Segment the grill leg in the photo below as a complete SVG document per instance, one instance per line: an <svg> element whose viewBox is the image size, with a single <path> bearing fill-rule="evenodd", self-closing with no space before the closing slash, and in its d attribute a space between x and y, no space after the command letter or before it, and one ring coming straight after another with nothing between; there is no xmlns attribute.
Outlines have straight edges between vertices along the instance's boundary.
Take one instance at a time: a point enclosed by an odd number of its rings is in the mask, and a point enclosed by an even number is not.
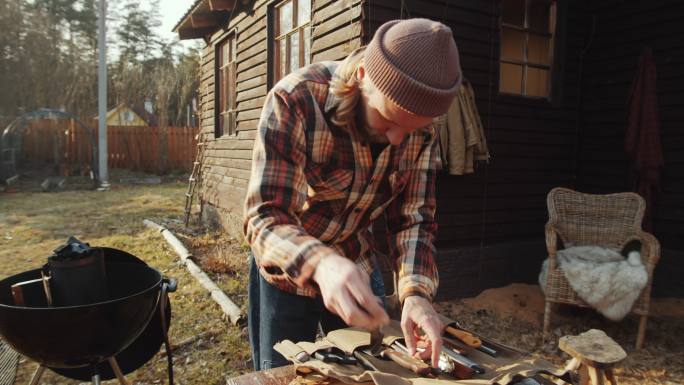
<svg viewBox="0 0 684 385"><path fill-rule="evenodd" d="M92 376L92 384L95 385L101 385L100 376L99 374L96 374Z"/></svg>
<svg viewBox="0 0 684 385"><path fill-rule="evenodd" d="M31 379L30 384L31 385L37 385L45 370L45 368L43 365L39 365L39 366L34 373Z"/></svg>
<svg viewBox="0 0 684 385"><path fill-rule="evenodd" d="M109 363L112 368L114 373L119 381L121 385L129 385L122 372L118 364L118 363L114 357L110 357L108 360Z"/></svg>

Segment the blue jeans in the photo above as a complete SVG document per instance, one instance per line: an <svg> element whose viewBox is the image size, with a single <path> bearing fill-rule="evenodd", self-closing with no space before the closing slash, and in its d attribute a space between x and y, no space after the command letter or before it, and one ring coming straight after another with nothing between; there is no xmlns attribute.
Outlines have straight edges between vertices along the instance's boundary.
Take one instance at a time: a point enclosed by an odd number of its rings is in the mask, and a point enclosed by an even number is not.
<svg viewBox="0 0 684 385"><path fill-rule="evenodd" d="M324 332L342 328L347 326L341 318L326 309L320 297L314 298L296 295L282 291L271 285L260 275L254 259L250 252L249 261L249 279L248 298L249 302L248 319L248 327L253 363L255 371L284 366L290 363L272 347L278 342L287 339L294 342L305 341L314 342L319 322ZM384 286L380 270L376 268L371 275L371 287L374 294L384 300Z"/></svg>

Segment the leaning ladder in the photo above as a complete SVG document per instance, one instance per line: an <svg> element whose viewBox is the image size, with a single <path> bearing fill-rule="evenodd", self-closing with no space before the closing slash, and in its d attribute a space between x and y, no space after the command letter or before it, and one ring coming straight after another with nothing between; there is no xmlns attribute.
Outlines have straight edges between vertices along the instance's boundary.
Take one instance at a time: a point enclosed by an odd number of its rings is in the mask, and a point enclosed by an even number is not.
<svg viewBox="0 0 684 385"><path fill-rule="evenodd" d="M193 202L193 198L195 191L195 187L201 183L201 178L206 142L200 141L197 145L198 147L196 159L193 163L192 171L188 181L188 187L186 192L185 211L184 223L186 228L188 226ZM200 215L202 210L200 207Z"/></svg>

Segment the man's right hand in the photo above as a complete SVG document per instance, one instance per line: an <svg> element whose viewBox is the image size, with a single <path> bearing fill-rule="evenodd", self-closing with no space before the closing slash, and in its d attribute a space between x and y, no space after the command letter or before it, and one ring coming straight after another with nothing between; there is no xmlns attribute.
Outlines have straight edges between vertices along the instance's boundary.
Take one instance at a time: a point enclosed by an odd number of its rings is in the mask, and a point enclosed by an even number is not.
<svg viewBox="0 0 684 385"><path fill-rule="evenodd" d="M350 326L359 327L368 330L374 330L389 322L389 317L381 305L380 300L371 292L369 276L358 267L353 261L338 255L331 255L321 259L317 266L312 279L318 284L326 308L339 316Z"/></svg>

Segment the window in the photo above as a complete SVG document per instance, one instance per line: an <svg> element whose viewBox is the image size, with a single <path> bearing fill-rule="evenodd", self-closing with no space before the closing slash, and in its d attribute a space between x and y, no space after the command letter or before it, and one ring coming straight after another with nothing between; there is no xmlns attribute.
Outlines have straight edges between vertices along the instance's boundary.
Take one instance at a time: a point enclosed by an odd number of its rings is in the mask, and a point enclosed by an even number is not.
<svg viewBox="0 0 684 385"><path fill-rule="evenodd" d="M273 35L274 39L274 66L273 70L274 78L274 83L289 73L310 63L311 5L311 0L287 0L276 4L274 11L274 31Z"/></svg>
<svg viewBox="0 0 684 385"><path fill-rule="evenodd" d="M551 94L551 72L553 61L554 42L556 25L556 0L502 0L499 84L499 91L503 93L548 98Z"/></svg>
<svg viewBox="0 0 684 385"><path fill-rule="evenodd" d="M236 131L236 44L235 33L231 33L229 37L217 45L217 50L216 57L218 69L216 79L217 90L216 109L218 112L218 118L215 130L215 136L220 137L224 135L234 135Z"/></svg>

